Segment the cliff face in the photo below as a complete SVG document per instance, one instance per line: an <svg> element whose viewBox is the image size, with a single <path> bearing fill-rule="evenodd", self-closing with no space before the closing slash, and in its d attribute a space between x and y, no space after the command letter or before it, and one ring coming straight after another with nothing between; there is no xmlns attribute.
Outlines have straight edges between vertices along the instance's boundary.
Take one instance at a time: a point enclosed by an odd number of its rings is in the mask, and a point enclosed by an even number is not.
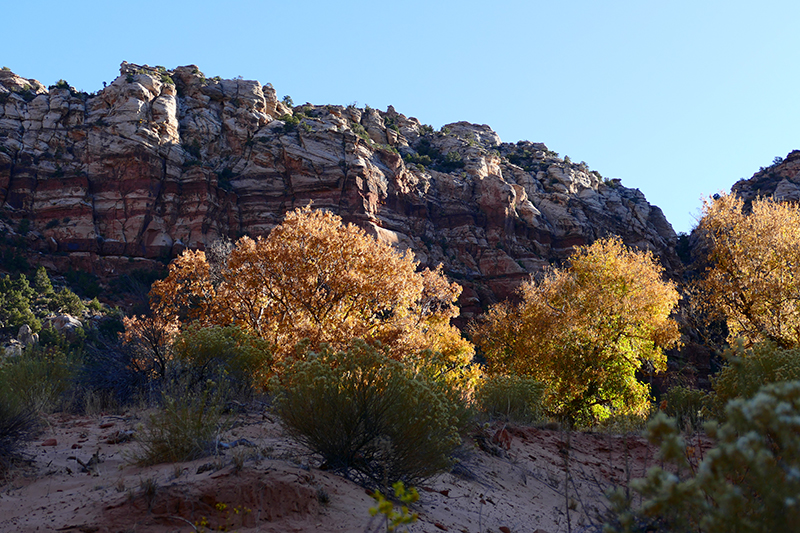
<svg viewBox="0 0 800 533"><path fill-rule="evenodd" d="M45 89L40 83L0 70L0 228L9 235L22 232L29 254L41 254L37 260L63 269L70 265L109 277L144 263L168 259L187 247L203 247L221 236L264 235L282 219L283 212L313 202L314 207L330 209L400 248L411 248L424 265L444 264L445 271L466 286L461 305L468 314L507 295L532 272L566 257L574 245L588 243L607 234L619 234L626 243L655 251L669 269L680 265L675 253L676 235L659 208L650 205L639 190L630 189L557 155L538 142L503 143L489 127L459 122L436 131L390 108L385 112L369 108L309 105L289 107L278 101L274 89L254 81L207 79L194 65L168 70L122 63L118 79L94 95L81 94L64 84Z"/></svg>

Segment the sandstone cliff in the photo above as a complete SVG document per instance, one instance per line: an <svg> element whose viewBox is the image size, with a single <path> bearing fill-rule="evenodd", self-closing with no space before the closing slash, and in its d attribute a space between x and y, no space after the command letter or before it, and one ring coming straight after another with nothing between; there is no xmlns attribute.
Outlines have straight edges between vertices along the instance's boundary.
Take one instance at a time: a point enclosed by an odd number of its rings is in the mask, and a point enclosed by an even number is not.
<svg viewBox="0 0 800 533"><path fill-rule="evenodd" d="M750 178L740 180L732 186L731 191L749 202L758 197L774 196L778 200L800 202L800 151L796 150L789 153L785 159L778 158L768 167L763 167Z"/></svg>
<svg viewBox="0 0 800 533"><path fill-rule="evenodd" d="M466 286L461 305L468 314L508 294L531 273L566 257L573 246L586 243L608 234L619 234L627 244L653 250L670 269L680 265L675 253L676 235L659 208L649 204L642 193L549 151L543 143L503 143L488 126L458 122L437 131L396 111L328 105L288 106L277 99L274 88L255 81L208 79L193 65L170 70L122 63L119 78L96 94L79 93L63 82L47 89L38 82L0 70L0 230L24 243L31 258L58 268L84 268L106 278L140 265L172 257L186 247L203 247L221 236L263 235L281 220L284 211L313 202L315 207L327 208L401 248L412 248L423 265L443 263L446 272Z"/></svg>

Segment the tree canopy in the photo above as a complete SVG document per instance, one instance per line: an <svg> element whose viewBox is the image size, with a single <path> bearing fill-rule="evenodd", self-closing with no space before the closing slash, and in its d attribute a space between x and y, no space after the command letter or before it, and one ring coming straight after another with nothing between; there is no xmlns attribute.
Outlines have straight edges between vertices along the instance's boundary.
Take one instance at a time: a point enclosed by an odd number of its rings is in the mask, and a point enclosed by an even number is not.
<svg viewBox="0 0 800 533"><path fill-rule="evenodd" d="M726 321L731 341L740 336L750 345L761 340L769 340L784 348L800 346L800 208L795 204L780 202L770 198L755 199L749 209L743 200L735 195L724 194L705 200L698 229L708 249L708 267L702 279L700 298Z"/></svg>
<svg viewBox="0 0 800 533"><path fill-rule="evenodd" d="M197 321L202 325L236 325L270 342L278 358L291 355L301 340L307 340L313 348L325 342L335 349L344 348L355 337L373 343L380 342L394 358L400 358L429 349L445 355L442 371L463 367L471 361L472 347L449 322L460 313L455 303L461 291L460 286L447 280L440 270L418 272L412 252L400 253L387 244L380 242L353 224L344 225L339 217L329 212L304 208L288 213L284 221L265 238L244 237L235 243L224 265L213 269L203 251L186 251L170 265L168 278L153 284L151 297L154 314L167 321Z"/></svg>
<svg viewBox="0 0 800 533"><path fill-rule="evenodd" d="M484 319L472 328L473 340L482 349L490 372L532 376L545 385L545 405L552 413L572 421L585 422L604 417L611 413L642 413L648 406L649 387L635 379L635 374L644 364L654 371L666 369L666 357L662 349L675 344L679 336L677 324L669 317L680 298L672 283L663 280L661 267L649 252L629 250L618 238L607 238L576 250L569 267L551 270L539 281L526 282L518 291L519 303L503 302L491 308Z"/></svg>

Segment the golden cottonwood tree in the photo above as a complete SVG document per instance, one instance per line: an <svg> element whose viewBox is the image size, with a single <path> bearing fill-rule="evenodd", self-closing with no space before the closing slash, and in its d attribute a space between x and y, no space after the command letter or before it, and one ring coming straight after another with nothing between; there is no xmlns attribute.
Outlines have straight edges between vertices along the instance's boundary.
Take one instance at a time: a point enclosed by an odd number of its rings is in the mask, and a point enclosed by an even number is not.
<svg viewBox="0 0 800 533"><path fill-rule="evenodd" d="M680 298L672 283L662 280L662 270L650 253L629 250L616 238L608 238L577 249L568 268L552 270L541 280L525 283L519 290L520 303L505 302L492 307L483 320L472 327L473 339L484 352L489 372L532 376L545 385L545 406L553 414L574 422L587 423L612 413L641 414L648 408L649 387L635 379L635 372L646 363L656 371L665 369L667 359L661 349L675 344L679 336L677 324L669 317Z"/></svg>
<svg viewBox="0 0 800 533"><path fill-rule="evenodd" d="M196 320L202 325L236 325L271 342L278 358L293 354L297 343L307 338L313 348L327 342L334 349L344 349L353 338L382 343L392 356L399 359L429 349L444 354L438 368L444 372L464 367L472 360L472 347L449 322L460 313L455 303L462 287L447 281L441 270L417 272L412 252L399 253L389 245L378 241L354 225L344 225L339 217L328 212L306 208L288 213L284 221L265 238L242 237L235 245L214 282L204 252L186 252L171 263L168 278L154 284L151 294L154 313L167 319Z"/></svg>
<svg viewBox="0 0 800 533"><path fill-rule="evenodd" d="M751 210L747 211L741 197L725 194L704 201L703 212L698 228L708 248L708 266L702 281L700 295L709 306L721 314L726 321L731 339L740 337L746 340L748 345L763 340L769 340L784 348L800 346L800 207L766 198L753 201Z"/></svg>

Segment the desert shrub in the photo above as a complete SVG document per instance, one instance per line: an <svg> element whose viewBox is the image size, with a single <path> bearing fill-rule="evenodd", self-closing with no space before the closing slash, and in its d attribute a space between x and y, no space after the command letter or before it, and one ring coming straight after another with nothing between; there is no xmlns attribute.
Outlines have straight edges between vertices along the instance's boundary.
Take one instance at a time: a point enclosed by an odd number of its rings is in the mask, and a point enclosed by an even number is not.
<svg viewBox="0 0 800 533"><path fill-rule="evenodd" d="M123 322L124 314L119 308L114 308L99 319L96 323L96 328L99 335L104 338L112 341L118 339L120 333L122 333L125 329Z"/></svg>
<svg viewBox="0 0 800 533"><path fill-rule="evenodd" d="M83 361L76 374L75 381L75 396L73 406L78 411L82 410L90 399L103 398L109 408L122 407L134 404L149 403L154 393L159 390L160 384L150 366L138 359L136 351L129 346L117 342L101 339L87 346Z"/></svg>
<svg viewBox="0 0 800 533"><path fill-rule="evenodd" d="M48 306L51 311L68 314L74 316L80 316L85 309L85 307L79 296L67 287L64 287L56 293L49 301Z"/></svg>
<svg viewBox="0 0 800 533"><path fill-rule="evenodd" d="M542 419L544 413L542 403L544 389L543 385L534 379L526 377L497 375L486 379L477 390L476 401L480 409L491 417L509 421L524 423L531 423Z"/></svg>
<svg viewBox="0 0 800 533"><path fill-rule="evenodd" d="M48 298L53 296L55 292L53 288L51 280L44 266L40 266L36 271L33 284L37 293Z"/></svg>
<svg viewBox="0 0 800 533"><path fill-rule="evenodd" d="M645 412L643 413L614 413L607 418L599 422L593 430L603 433L613 435L641 435L646 428L650 416L653 412Z"/></svg>
<svg viewBox="0 0 800 533"><path fill-rule="evenodd" d="M253 384L265 384L272 362L269 345L265 340L250 334L235 326L222 327L218 326L202 327L192 326L177 336L172 346L174 360L192 369L194 374L198 380L229 378L242 390L247 389Z"/></svg>
<svg viewBox="0 0 800 533"><path fill-rule="evenodd" d="M752 398L763 385L783 381L800 380L800 348L784 349L773 343L765 342L754 345L751 349L745 349L740 343L723 354L728 363L712 378L712 385L715 395L712 406L714 413L718 416L724 416L724 407L731 400L737 398Z"/></svg>
<svg viewBox="0 0 800 533"><path fill-rule="evenodd" d="M443 172L451 172L465 167L465 162L462 157L459 153L453 151L446 154L443 159L436 163L437 168Z"/></svg>
<svg viewBox="0 0 800 533"><path fill-rule="evenodd" d="M87 308L96 313L98 313L102 312L103 308L103 307L99 300L95 296L86 306Z"/></svg>
<svg viewBox="0 0 800 533"><path fill-rule="evenodd" d="M7 394L0 394L0 474L8 469L16 459L21 458L21 452L25 442L33 438L38 434L40 426L38 418L33 412L22 407Z"/></svg>
<svg viewBox="0 0 800 533"><path fill-rule="evenodd" d="M52 327L46 327L39 331L39 345L43 347L60 347L64 342L64 336L60 334Z"/></svg>
<svg viewBox="0 0 800 533"><path fill-rule="evenodd" d="M7 359L0 367L0 388L19 400L22 406L26 409L36 413L45 413L51 411L59 406L64 394L71 388L76 365L67 355L64 351L57 347L46 348L27 348L21 356L11 359Z"/></svg>
<svg viewBox="0 0 800 533"><path fill-rule="evenodd" d="M460 344L447 338L451 335L459 335L457 330L448 329L444 331L434 349L425 349L401 359L405 366L411 371L413 376L426 382L438 393L446 397L451 407L456 425L463 433L475 419L475 406L472 400L476 388L480 382L482 374L480 365L470 363L473 355L472 345Z"/></svg>
<svg viewBox="0 0 800 533"><path fill-rule="evenodd" d="M275 408L288 432L312 451L321 455L329 469L365 485L387 486L390 481L402 481L407 484L414 484L448 468L451 464L450 454L460 442L453 403L426 380L414 377L407 367L361 340L354 340L345 351L335 352L325 345L316 353L306 353L305 358L284 365L274 382L277 393Z"/></svg>
<svg viewBox="0 0 800 533"><path fill-rule="evenodd" d="M35 291L30 285L27 278L23 273L15 279L7 275L0 277L0 327L6 328L15 334L21 325L28 324L35 333L41 328L41 324L32 311L31 304L36 295Z"/></svg>
<svg viewBox="0 0 800 533"><path fill-rule="evenodd" d="M375 500L376 506L369 508L369 515L372 517L366 531L378 531L382 524L387 532L399 531L399 526L414 523L418 521L418 513L409 513L408 504L413 504L419 500L419 492L414 488L406 489L402 481L398 481L392 485L394 492L394 496L393 500L400 502L400 509L396 511L393 501L387 498L378 490L374 491L370 496ZM375 530L371 528L373 520L379 517L378 526Z"/></svg>
<svg viewBox="0 0 800 533"><path fill-rule="evenodd" d="M147 423L136 435L141 447L136 457L137 464L142 465L187 461L214 454L221 433L230 427L231 419L225 412L227 393L223 385L212 381L196 384L182 376L167 383L162 393L161 406L149 419Z"/></svg>
<svg viewBox="0 0 800 533"><path fill-rule="evenodd" d="M606 531L624 532L641 531L728 533L794 531L800 530L800 474L800 380L766 385L753 398L732 400L726 407L726 421L723 425L709 424L706 430L718 443L700 461L696 450L684 442L674 420L660 413L651 421L648 431L650 441L661 445L662 458L676 466L672 471L652 467L646 478L632 481L630 486L645 498L639 507L634 508L623 492L617 492L611 498L616 513L606 526Z"/></svg>
<svg viewBox="0 0 800 533"><path fill-rule="evenodd" d="M676 419L679 428L694 431L698 430L705 416L710 399L708 392L696 389L692 389L681 386L676 386L669 389L664 396L665 406L664 410L667 415Z"/></svg>
<svg viewBox="0 0 800 533"><path fill-rule="evenodd" d="M414 164L425 166L432 166L433 161L429 155L424 155L413 153L409 153L404 156L404 162Z"/></svg>
<svg viewBox="0 0 800 533"><path fill-rule="evenodd" d="M82 328L77 328L71 331L67 334L60 333L52 327L48 326L39 332L39 346L47 351L59 351L66 355L69 359L76 361L80 360L84 351L87 341L87 332Z"/></svg>

